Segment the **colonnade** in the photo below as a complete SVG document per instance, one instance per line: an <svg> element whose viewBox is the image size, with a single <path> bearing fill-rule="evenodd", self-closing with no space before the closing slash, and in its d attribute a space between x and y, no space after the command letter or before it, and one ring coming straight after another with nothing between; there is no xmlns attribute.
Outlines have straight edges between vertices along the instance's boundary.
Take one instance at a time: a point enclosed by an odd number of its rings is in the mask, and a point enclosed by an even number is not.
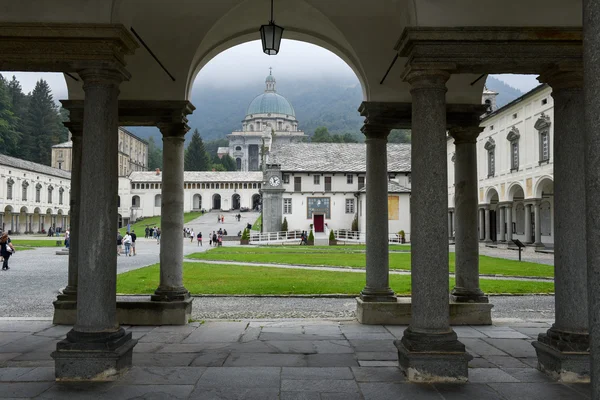
<svg viewBox="0 0 600 400"><path fill-rule="evenodd" d="M492 226L496 226L490 211L491 204L479 205L478 212L478 239L486 243L498 242L503 243L511 243L514 237L512 226L513 222L517 223L516 218L513 221L513 201L499 203L496 207L496 212L499 216L499 221L495 232L497 236L493 235ZM533 247L544 247L542 240L541 222L540 199L526 199L524 202L524 231L523 235L525 239L522 242ZM532 224L532 213L534 214L533 225Z"/></svg>

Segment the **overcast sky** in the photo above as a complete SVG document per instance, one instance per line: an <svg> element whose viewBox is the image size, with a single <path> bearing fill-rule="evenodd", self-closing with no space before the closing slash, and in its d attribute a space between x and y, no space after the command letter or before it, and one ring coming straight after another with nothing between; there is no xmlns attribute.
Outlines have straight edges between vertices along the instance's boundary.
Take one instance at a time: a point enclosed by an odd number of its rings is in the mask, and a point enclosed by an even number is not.
<svg viewBox="0 0 600 400"><path fill-rule="evenodd" d="M268 73L269 67L273 67L273 75L281 79L315 77L342 76L353 77L354 73L343 60L334 54L320 47L308 43L283 39L280 52L277 56L268 56L263 53L260 41L254 41L239 45L216 56L201 70L196 79L194 85L210 83L219 86L237 86L263 80ZM0 72L8 79L15 75L20 82L25 93L32 91L37 81L41 78L45 79L51 87L55 100L68 98L65 80L62 74L56 73ZM534 75L493 75L508 84L524 92L531 90L539 84Z"/></svg>

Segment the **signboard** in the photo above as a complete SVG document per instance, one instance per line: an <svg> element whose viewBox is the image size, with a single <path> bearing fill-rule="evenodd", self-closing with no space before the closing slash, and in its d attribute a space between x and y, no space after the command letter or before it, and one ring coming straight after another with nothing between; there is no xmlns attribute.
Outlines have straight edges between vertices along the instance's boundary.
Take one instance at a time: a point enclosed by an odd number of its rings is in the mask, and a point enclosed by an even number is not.
<svg viewBox="0 0 600 400"><path fill-rule="evenodd" d="M312 219L314 213L320 214L324 214L326 219L330 219L330 197L307 197L307 219Z"/></svg>

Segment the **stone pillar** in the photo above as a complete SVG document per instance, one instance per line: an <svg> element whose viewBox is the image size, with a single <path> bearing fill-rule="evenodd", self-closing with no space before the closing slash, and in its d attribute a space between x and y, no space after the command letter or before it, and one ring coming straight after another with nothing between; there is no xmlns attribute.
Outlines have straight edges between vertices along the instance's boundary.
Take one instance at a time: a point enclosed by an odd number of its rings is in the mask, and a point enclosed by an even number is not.
<svg viewBox="0 0 600 400"><path fill-rule="evenodd" d="M476 140L481 130L478 125L480 118L476 117L473 126L450 129L450 134L454 139L456 155L454 164L455 174L455 206L457 223L455 234L455 271L456 283L453 289L451 298L455 301L469 303L487 303L488 299L479 288L479 247L477 231L478 197L477 162Z"/></svg>
<svg viewBox="0 0 600 400"><path fill-rule="evenodd" d="M448 262L449 253L447 219L448 199L447 190L446 91L446 83L450 76L446 71L410 71L406 78L411 87L412 102L412 138L411 253L412 313L410 326L404 331L402 339L394 342L398 349L399 365L410 381L454 382L467 380L468 374L467 364L471 358L449 324L449 289Z"/></svg>
<svg viewBox="0 0 600 400"><path fill-rule="evenodd" d="M163 164L161 194L161 223L160 260L160 284L152 297L152 301L184 301L190 297L188 290L183 286L183 252L182 233L183 229L184 175L184 137L189 128L184 122L158 124L163 136Z"/></svg>
<svg viewBox="0 0 600 400"><path fill-rule="evenodd" d="M360 296L363 301L374 302L396 302L397 300L392 290L389 286L388 212L388 186L387 163L387 138L390 128L374 125L366 124L361 128L366 138L366 179L367 183L366 190L366 284Z"/></svg>
<svg viewBox="0 0 600 400"><path fill-rule="evenodd" d="M555 276L555 324L545 333L539 335L538 341L533 344L537 352L539 369L563 381L571 382L590 380L589 350L587 276L586 235L581 226L586 219L586 199L582 195L586 189L584 170L586 161L580 156L585 153L585 127L581 112L585 107L583 96L581 73L552 72L540 75L539 81L551 84L555 106L554 111L555 122L554 151L554 208L555 238L554 242Z"/></svg>
<svg viewBox="0 0 600 400"><path fill-rule="evenodd" d="M544 247L544 246L541 240L541 228L540 205L540 201L538 200L533 204L534 210L534 217L535 237L535 241L533 245L536 247Z"/></svg>
<svg viewBox="0 0 600 400"><path fill-rule="evenodd" d="M454 229L453 222L454 222L453 213L454 209L449 209L448 214L448 222L449 238L452 239L454 238L453 232L454 234Z"/></svg>
<svg viewBox="0 0 600 400"><path fill-rule="evenodd" d="M532 234L531 223L531 209L532 205L531 204L527 204L525 205L524 226L525 239L524 243L527 244L533 243L531 241Z"/></svg>
<svg viewBox="0 0 600 400"><path fill-rule="evenodd" d="M479 224L478 239L480 241L485 239L485 209L483 208L479 208L478 211Z"/></svg>
<svg viewBox="0 0 600 400"><path fill-rule="evenodd" d="M16 233L21 233L20 218L20 213L16 214L15 215L15 221L16 229Z"/></svg>
<svg viewBox="0 0 600 400"><path fill-rule="evenodd" d="M595 399L600 398L600 290L600 245L600 209L597 205L597 197L600 192L600 132L598 128L600 124L600 98L598 94L600 90L600 40L600 3L593 0L583 0L583 56L584 90L585 154L585 211L588 302L592 384L590 398Z"/></svg>
<svg viewBox="0 0 600 400"><path fill-rule="evenodd" d="M115 245L117 213L116 205L118 185L118 87L124 75L120 72L102 69L89 69L78 72L84 83L85 100L84 105L84 134L82 139L79 230L80 237L85 237L89 245L80 247L78 272L77 311L76 323L65 339L57 344L57 349L52 355L55 360L55 372L57 380L114 380L120 372L131 366L133 346L138 342L118 324L116 310L116 277L117 267L116 252L112 251Z"/></svg>
<svg viewBox="0 0 600 400"><path fill-rule="evenodd" d="M506 240L509 244L512 243L512 224L513 208L513 204L508 202L505 208L506 210Z"/></svg>
<svg viewBox="0 0 600 400"><path fill-rule="evenodd" d="M485 221L485 238L484 242L486 243L490 243L492 242L491 237L491 223L490 206L486 205L484 209Z"/></svg>
<svg viewBox="0 0 600 400"><path fill-rule="evenodd" d="M498 205L497 209L499 213L499 235L498 242L504 242L506 241L505 234L505 217L506 207L503 205Z"/></svg>

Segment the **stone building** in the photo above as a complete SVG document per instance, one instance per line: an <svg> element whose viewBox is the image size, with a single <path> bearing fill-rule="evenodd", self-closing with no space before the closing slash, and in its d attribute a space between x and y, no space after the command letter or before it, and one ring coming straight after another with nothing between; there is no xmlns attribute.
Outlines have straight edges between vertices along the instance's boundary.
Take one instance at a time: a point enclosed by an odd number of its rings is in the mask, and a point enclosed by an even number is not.
<svg viewBox="0 0 600 400"><path fill-rule="evenodd" d="M25 234L30 233L40 233L46 231L51 227L65 230L70 224L70 182L71 174L66 171L0 154L0 220L2 231Z"/></svg>
<svg viewBox="0 0 600 400"><path fill-rule="evenodd" d="M494 243L500 246L512 245L512 240L517 239L533 248L553 247L554 239L554 155L552 150L554 134L554 104L551 87L543 84L501 108L485 114L481 122L482 131L477 140L478 201L479 205L479 240L485 243ZM455 222L454 218L455 192L454 171L455 151L454 138L448 137L449 233L453 236Z"/></svg>
<svg viewBox="0 0 600 400"><path fill-rule="evenodd" d="M146 171L148 168L148 142L138 137L134 134L122 127L119 127L118 134L119 134L118 149L118 176L128 176L131 172L138 171ZM51 164L54 168L61 169L68 171L72 171L72 140L52 146L52 153Z"/></svg>

